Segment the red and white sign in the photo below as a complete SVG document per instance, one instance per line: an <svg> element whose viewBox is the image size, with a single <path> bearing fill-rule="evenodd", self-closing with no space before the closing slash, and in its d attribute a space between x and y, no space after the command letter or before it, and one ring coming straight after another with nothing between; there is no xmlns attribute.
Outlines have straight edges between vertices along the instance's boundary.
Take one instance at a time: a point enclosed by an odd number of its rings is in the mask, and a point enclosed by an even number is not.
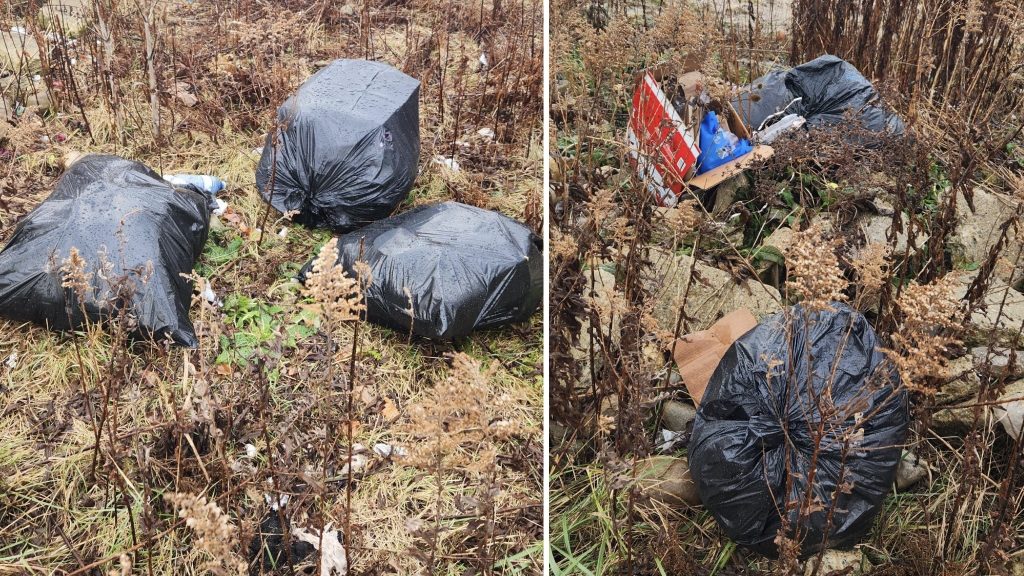
<svg viewBox="0 0 1024 576"><path fill-rule="evenodd" d="M695 163L700 150L690 132L652 74L648 70L639 83L634 94L627 134L630 156L639 173L660 206L674 207L682 193L685 177Z"/></svg>

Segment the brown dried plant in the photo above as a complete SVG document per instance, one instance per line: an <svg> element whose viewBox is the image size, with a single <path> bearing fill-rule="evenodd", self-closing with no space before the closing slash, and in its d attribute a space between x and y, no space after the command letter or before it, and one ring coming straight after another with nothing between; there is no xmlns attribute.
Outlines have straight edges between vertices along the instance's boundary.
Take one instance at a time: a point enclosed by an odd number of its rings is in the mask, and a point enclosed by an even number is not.
<svg viewBox="0 0 1024 576"><path fill-rule="evenodd" d="M92 274L86 271L86 263L76 247L72 247L67 258L62 263L60 270L63 278L61 286L72 291L80 302L84 302L86 295L91 289Z"/></svg>
<svg viewBox="0 0 1024 576"><path fill-rule="evenodd" d="M872 243L863 247L852 260L852 264L857 276L857 292L854 303L854 307L862 311L877 304L883 287L889 280L888 263L891 252L891 246L884 244Z"/></svg>
<svg viewBox="0 0 1024 576"><path fill-rule="evenodd" d="M840 242L836 239L827 239L819 225L815 224L805 230L794 234L794 240L786 255L788 278L786 287L790 295L799 298L808 310L830 310L829 302L846 301L847 297L844 292L848 286L848 282L840 269L836 252Z"/></svg>
<svg viewBox="0 0 1024 576"><path fill-rule="evenodd" d="M312 271L306 282L308 293L316 300L325 319L331 322L341 323L359 320L366 308L362 293L363 287L370 282L368 266L357 267L359 278L353 278L348 275L344 268L337 260L337 238L332 238L324 246L313 263Z"/></svg>
<svg viewBox="0 0 1024 576"><path fill-rule="evenodd" d="M210 501L203 495L198 496L185 493L168 493L163 497L178 509L178 514L195 533L197 537L195 545L211 557L202 568L216 576L231 574L245 575L247 571L246 564L235 554L237 529L232 523L228 515L222 511L216 502Z"/></svg>
<svg viewBox="0 0 1024 576"><path fill-rule="evenodd" d="M946 360L951 348L961 343L957 335L962 327L955 321L959 316L960 304L955 294L956 274L949 274L930 284L912 283L905 287L896 302L901 318L899 326L891 335L894 352L890 356L900 373L903 383L911 390L928 394L934 393L935 389L928 385L929 380L942 376L945 372Z"/></svg>

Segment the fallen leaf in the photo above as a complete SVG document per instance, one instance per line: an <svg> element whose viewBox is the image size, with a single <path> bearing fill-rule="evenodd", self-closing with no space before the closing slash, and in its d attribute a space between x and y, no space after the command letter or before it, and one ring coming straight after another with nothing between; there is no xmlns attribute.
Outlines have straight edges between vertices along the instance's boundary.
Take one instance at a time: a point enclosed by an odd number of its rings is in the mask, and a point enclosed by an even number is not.
<svg viewBox="0 0 1024 576"><path fill-rule="evenodd" d="M393 401L389 398L384 398L384 406L382 410L382 414L385 419L389 421L399 418L400 412L395 405Z"/></svg>

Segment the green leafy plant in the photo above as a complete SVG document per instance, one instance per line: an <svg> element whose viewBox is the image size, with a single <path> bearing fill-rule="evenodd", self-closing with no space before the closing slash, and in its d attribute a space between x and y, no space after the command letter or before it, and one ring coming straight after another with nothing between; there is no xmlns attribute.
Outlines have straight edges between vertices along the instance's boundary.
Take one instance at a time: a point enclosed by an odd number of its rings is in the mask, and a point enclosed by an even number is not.
<svg viewBox="0 0 1024 576"><path fill-rule="evenodd" d="M221 335L219 353L216 359L216 363L245 367L254 356L271 352L270 346L280 335L282 347L294 349L301 340L316 333L316 318L314 313L308 310L302 309L295 313L287 314L281 306L268 304L261 300L238 294L230 294L224 304L225 323L236 329L231 335Z"/></svg>

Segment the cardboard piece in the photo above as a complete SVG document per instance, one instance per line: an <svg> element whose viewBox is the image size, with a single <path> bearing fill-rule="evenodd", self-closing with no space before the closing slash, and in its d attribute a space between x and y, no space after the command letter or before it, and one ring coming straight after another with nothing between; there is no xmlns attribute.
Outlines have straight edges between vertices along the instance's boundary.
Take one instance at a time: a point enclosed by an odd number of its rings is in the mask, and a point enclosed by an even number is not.
<svg viewBox="0 0 1024 576"><path fill-rule="evenodd" d="M775 151L770 146L756 146L752 152L698 176L694 175L696 159L699 154L700 126L705 111L712 107L722 110L720 114L731 133L750 141L752 132L728 100L707 98L707 87L709 82L693 63L688 61L674 81L677 89L681 91L687 103L682 110L676 108L662 87L663 80L675 72L665 63L640 71L634 78L636 85L627 133L631 161L659 205L667 207L675 206L687 186L707 191L748 168L755 161L771 157Z"/></svg>
<svg viewBox="0 0 1024 576"><path fill-rule="evenodd" d="M758 161L770 158L775 151L768 145L755 145L750 153L690 179L687 183L692 186L702 190L706 190L742 172Z"/></svg>
<svg viewBox="0 0 1024 576"><path fill-rule="evenodd" d="M741 308L733 311L720 319L707 329L680 337L673 346L673 356L681 377L696 406L700 406L700 401L717 366L728 349L737 339L757 325L756 319L749 310Z"/></svg>

